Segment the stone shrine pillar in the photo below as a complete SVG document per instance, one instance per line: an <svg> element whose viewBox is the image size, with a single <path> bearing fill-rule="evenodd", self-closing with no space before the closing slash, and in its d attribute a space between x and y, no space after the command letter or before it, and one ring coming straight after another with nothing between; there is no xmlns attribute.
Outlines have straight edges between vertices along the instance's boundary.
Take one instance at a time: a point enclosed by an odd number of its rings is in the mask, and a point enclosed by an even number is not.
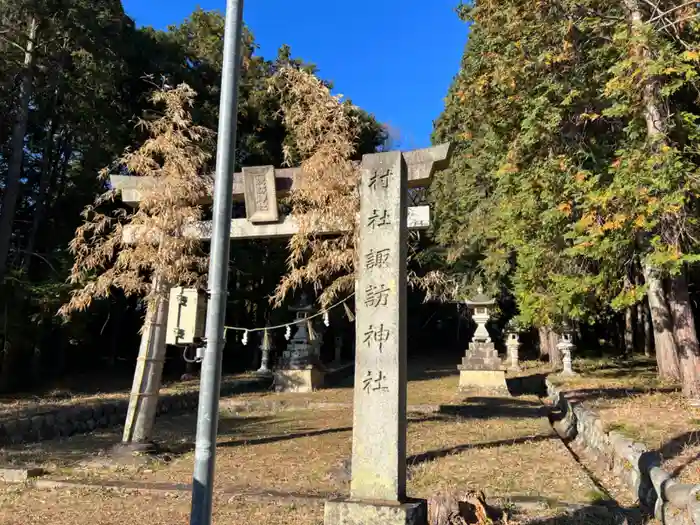
<svg viewBox="0 0 700 525"><path fill-rule="evenodd" d="M407 169L403 156L399 151L364 155L360 185L360 205L356 308L356 335L353 436L350 498L325 502L324 525L426 525L427 507L424 500L409 500L406 495L406 393L407 386L406 355L407 213Z"/></svg>
<svg viewBox="0 0 700 525"><path fill-rule="evenodd" d="M314 315L317 311L309 301L307 294L303 294L298 304L290 307L290 311L296 312L296 330L283 353L279 366L275 373L275 391L311 392L323 386L324 375L320 367L321 363L320 351L322 339L320 328L314 319L307 321L310 316ZM314 329L315 336L312 340L307 323L311 323L311 329Z"/></svg>
<svg viewBox="0 0 700 525"><path fill-rule="evenodd" d="M483 388L499 390L507 390L502 362L486 328L486 324L490 318L491 310L495 303L495 299L485 296L480 286L477 295L472 299L466 301L466 305L473 311L473 319L478 325L464 358L458 368L460 372L459 389Z"/></svg>

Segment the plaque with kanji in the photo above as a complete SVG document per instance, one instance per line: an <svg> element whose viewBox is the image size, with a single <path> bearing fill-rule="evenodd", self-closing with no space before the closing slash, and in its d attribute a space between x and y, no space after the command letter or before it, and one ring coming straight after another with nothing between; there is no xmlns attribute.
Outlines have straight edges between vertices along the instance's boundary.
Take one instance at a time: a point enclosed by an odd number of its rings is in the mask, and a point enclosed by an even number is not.
<svg viewBox="0 0 700 525"><path fill-rule="evenodd" d="M275 174L273 166L263 166L259 167L243 168L245 206L247 219L252 223L262 223L277 222L279 219L276 190Z"/></svg>

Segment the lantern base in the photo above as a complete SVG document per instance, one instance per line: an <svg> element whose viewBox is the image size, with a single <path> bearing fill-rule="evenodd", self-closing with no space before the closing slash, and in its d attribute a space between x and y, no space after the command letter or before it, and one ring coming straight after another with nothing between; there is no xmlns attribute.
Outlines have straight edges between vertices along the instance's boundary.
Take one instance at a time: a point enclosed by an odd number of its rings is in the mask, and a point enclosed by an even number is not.
<svg viewBox="0 0 700 525"><path fill-rule="evenodd" d="M459 390L481 389L492 390L500 392L508 392L506 380L506 372L503 370L480 370L466 369L461 365L459 365L460 375Z"/></svg>
<svg viewBox="0 0 700 525"><path fill-rule="evenodd" d="M323 371L316 367L311 366L304 369L282 369L274 371L274 386L276 392L284 392L307 393L315 391L323 387L324 383L325 375Z"/></svg>

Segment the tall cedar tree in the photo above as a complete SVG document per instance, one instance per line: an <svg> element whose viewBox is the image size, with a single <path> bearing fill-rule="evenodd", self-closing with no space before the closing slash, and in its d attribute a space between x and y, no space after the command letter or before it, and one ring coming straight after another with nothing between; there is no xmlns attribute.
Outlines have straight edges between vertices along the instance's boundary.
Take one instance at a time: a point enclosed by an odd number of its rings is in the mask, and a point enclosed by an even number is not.
<svg viewBox="0 0 700 525"><path fill-rule="evenodd" d="M685 276L687 265L696 262L698 173L697 166L697 64L698 58L697 7L680 2L661 2L657 8L630 2L524 0L484 1L461 7L461 16L472 24L460 71L450 89L445 110L436 124L435 141L456 140L459 148L451 170L440 177L433 192L437 213L436 239L451 250L452 260L477 260L472 269L513 290L519 307L521 321L543 327L555 325L565 318L594 321L649 297L661 376L672 379L680 374L675 363L680 361L685 395L699 397L697 343Z"/></svg>

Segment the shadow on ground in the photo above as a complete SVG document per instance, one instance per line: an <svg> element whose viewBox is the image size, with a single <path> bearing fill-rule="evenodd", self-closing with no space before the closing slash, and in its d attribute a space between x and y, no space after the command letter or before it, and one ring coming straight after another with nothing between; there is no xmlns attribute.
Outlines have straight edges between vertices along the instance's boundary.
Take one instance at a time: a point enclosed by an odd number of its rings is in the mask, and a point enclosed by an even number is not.
<svg viewBox="0 0 700 525"><path fill-rule="evenodd" d="M68 438L48 440L29 444L8 445L0 450L0 463L6 465L29 465L49 462L59 467L72 467L95 459L108 456L112 448L121 442L123 426L97 430L89 434L74 435ZM193 450L196 431L196 414L166 415L158 419L155 438L159 445L157 455L165 454L169 456L183 454ZM227 416L221 418L219 424L219 436L236 438L242 444L250 441L261 435L265 435L265 430L272 422L272 416L246 417Z"/></svg>
<svg viewBox="0 0 700 525"><path fill-rule="evenodd" d="M627 509L612 505L591 505L585 507L568 510L555 516L531 520L526 521L527 525L643 525L649 522L649 518L644 516L637 508Z"/></svg>
<svg viewBox="0 0 700 525"><path fill-rule="evenodd" d="M442 449L428 451L407 457L407 466L414 466L441 458L461 453L468 450L475 449L482 449L497 448L503 446L510 446L519 444L535 442L547 440L556 438L549 434L543 435L525 436L517 438L510 438L496 441L466 444L456 446Z"/></svg>
<svg viewBox="0 0 700 525"><path fill-rule="evenodd" d="M641 394L648 394L661 393L665 394L677 392L678 388L673 387L653 388L643 388L639 387L625 388L616 387L606 388L586 388L578 389L569 387L567 390L567 397L573 402L588 402L599 399L619 399Z"/></svg>
<svg viewBox="0 0 700 525"><path fill-rule="evenodd" d="M456 417L468 419L516 418L539 418L546 417L547 413L547 409L541 403L534 401L511 398L470 396L464 399L461 405L440 405L437 414L444 417Z"/></svg>
<svg viewBox="0 0 700 525"><path fill-rule="evenodd" d="M66 439L49 440L31 444L9 445L0 451L0 463L12 465L26 465L48 463L61 467L72 467L91 462L98 458L108 459L112 447L121 441L122 427L95 430L92 434L76 435ZM334 433L351 432L353 427L346 425L335 425L325 428L320 428L297 421L293 411L285 416L272 413L242 416L223 412L219 424L219 447L225 448L281 442ZM541 403L532 400L498 397L468 397L462 404L429 406L426 412L409 414L409 424L460 419L484 420L502 418L515 419L547 417L547 410ZM157 418L155 440L159 445L156 456L172 459L193 451L196 432L196 413L170 414ZM453 449L426 452L417 457L409 458L409 462L414 464L477 447L496 447L504 443L499 442L460 446ZM432 373L449 373L446 369L434 368ZM281 422L285 426L282 432L279 426ZM528 439L545 439L537 437Z"/></svg>

